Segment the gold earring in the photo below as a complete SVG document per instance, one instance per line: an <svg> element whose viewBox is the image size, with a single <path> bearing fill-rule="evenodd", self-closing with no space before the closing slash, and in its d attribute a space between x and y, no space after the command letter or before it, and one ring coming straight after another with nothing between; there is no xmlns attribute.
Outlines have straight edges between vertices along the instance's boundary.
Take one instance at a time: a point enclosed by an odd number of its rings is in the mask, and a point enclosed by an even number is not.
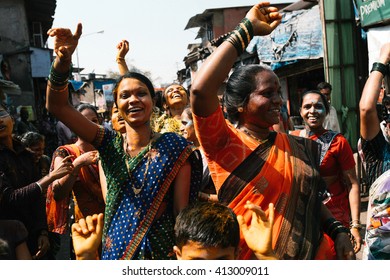
<svg viewBox="0 0 390 280"><path fill-rule="evenodd" d="M238 107L238 112L242 113L243 111L243 107Z"/></svg>

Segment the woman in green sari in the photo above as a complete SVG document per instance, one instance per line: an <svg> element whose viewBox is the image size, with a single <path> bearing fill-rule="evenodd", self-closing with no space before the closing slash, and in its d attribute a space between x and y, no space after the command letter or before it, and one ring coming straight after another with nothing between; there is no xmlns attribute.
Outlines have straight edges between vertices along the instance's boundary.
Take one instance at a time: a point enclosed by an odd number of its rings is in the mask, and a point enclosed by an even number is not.
<svg viewBox="0 0 390 280"><path fill-rule="evenodd" d="M195 147L182 137L174 133L159 134L153 131L150 125L150 117L152 113L154 89L152 83L142 74L129 72L119 79L114 90L114 99L121 115L126 123L126 132L123 136L120 132L111 131L89 121L77 112L68 102L67 79L72 56L81 35L81 24L79 24L74 35L69 29L57 28L49 30L48 35L54 37L54 49L57 54L50 73L47 91L47 109L80 137L93 144L99 151L101 162L107 181L107 190L102 255L102 259L175 259L173 251L174 239L174 223L176 214L196 197L202 174L201 158Z"/></svg>

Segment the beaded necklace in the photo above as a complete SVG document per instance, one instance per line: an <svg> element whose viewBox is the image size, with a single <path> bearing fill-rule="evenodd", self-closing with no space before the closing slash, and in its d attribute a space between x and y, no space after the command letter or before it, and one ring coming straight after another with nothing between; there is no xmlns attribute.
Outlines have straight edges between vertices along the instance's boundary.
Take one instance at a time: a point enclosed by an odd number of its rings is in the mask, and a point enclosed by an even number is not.
<svg viewBox="0 0 390 280"><path fill-rule="evenodd" d="M150 151L153 143L152 139L154 138L155 133L152 129L150 136L149 142L147 146L147 150L145 154L141 157L146 157L147 155L147 160L145 170L143 175L143 179L142 184L140 188L135 188L135 182L132 186L132 189L135 195L137 196L143 189L145 185L147 173L148 173L149 167L151 160L151 155ZM125 161L128 175L129 175L130 181L132 181L133 177L133 175L130 167L129 162L133 157L131 156L127 140L127 136L126 133L124 137L125 145L125 151L126 157ZM139 155L143 152L141 151L136 157L141 156Z"/></svg>
<svg viewBox="0 0 390 280"><path fill-rule="evenodd" d="M265 143L269 140L268 137L266 139L262 139L264 140L258 138L251 133L245 128L241 128L242 131L250 137L260 143L258 144L260 145Z"/></svg>

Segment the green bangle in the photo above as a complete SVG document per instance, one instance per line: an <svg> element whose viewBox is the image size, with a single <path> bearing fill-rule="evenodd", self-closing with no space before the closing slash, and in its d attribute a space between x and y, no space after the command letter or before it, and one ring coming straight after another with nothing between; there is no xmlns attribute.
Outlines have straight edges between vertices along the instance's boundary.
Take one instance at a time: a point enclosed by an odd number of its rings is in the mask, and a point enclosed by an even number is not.
<svg viewBox="0 0 390 280"><path fill-rule="evenodd" d="M383 77L384 76L388 75L388 66L384 64L379 62L375 62L375 64L374 62L371 70L370 73L374 71L378 71L378 72L382 73Z"/></svg>

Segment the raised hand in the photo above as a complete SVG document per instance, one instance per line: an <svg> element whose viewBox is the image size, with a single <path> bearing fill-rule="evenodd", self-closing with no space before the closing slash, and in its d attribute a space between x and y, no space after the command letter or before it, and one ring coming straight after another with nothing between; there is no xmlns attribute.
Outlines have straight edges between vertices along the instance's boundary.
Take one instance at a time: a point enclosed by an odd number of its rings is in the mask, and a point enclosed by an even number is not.
<svg viewBox="0 0 390 280"><path fill-rule="evenodd" d="M249 248L251 249L258 259L277 259L273 251L272 246L272 230L274 222L274 206L271 202L269 205L269 211L268 218L264 211L258 206L254 204L249 201L246 202L245 208L252 211L252 217L250 226L248 227L243 217L240 215L237 217L242 233Z"/></svg>
<svg viewBox="0 0 390 280"><path fill-rule="evenodd" d="M50 175L54 180L62 178L64 176L69 174L73 172L74 167L71 161L71 160L74 156L72 155L66 156L68 157L63 158L60 164L60 165L50 172Z"/></svg>
<svg viewBox="0 0 390 280"><path fill-rule="evenodd" d="M54 37L54 50L57 56L60 61L71 61L71 57L76 48L78 44L78 41L82 33L82 24L78 23L76 30L74 34L72 34L71 30L66 28L54 28L50 29L47 33L50 37Z"/></svg>
<svg viewBox="0 0 390 280"><path fill-rule="evenodd" d="M122 40L119 44L118 42L117 49L118 50L117 57L115 58L124 59L129 50L129 42L126 40Z"/></svg>
<svg viewBox="0 0 390 280"><path fill-rule="evenodd" d="M103 228L103 214L101 213L99 214L95 214L91 216L87 216L85 219L81 219L76 223L73 224L71 228L72 234L72 239L73 245L77 259L81 260L82 259L89 260L98 258L98 249L101 243Z"/></svg>
<svg viewBox="0 0 390 280"><path fill-rule="evenodd" d="M271 2L261 2L261 3L254 5L248 12L246 16L251 22L253 27L254 35L257 36L261 36L270 34L280 23L283 16L279 13L277 8L269 6Z"/></svg>

